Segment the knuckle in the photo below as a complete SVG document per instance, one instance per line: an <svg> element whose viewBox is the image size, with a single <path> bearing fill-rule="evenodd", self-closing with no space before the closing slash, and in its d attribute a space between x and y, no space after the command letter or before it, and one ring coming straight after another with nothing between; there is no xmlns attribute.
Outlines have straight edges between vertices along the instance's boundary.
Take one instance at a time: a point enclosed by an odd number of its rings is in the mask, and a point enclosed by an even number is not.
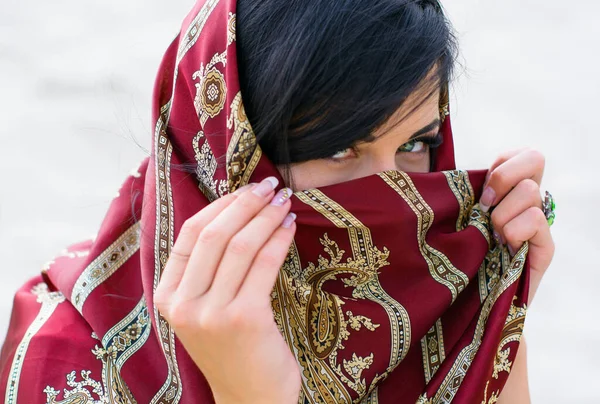
<svg viewBox="0 0 600 404"><path fill-rule="evenodd" d="M544 167L545 165L545 155L538 150L534 149L529 149L527 152L529 157L533 163L537 166Z"/></svg>
<svg viewBox="0 0 600 404"><path fill-rule="evenodd" d="M214 332L223 329L224 322L223 321L223 317L221 311L214 308L208 306L203 308L198 314L197 319L197 326L199 330L204 331Z"/></svg>
<svg viewBox="0 0 600 404"><path fill-rule="evenodd" d="M223 235L223 231L214 227L206 226L200 233L198 237L198 241L204 244L208 244L213 243L222 239Z"/></svg>
<svg viewBox="0 0 600 404"><path fill-rule="evenodd" d="M229 242L229 249L233 254L238 255L247 255L253 251L253 245L252 241L247 238L243 236L236 236Z"/></svg>
<svg viewBox="0 0 600 404"><path fill-rule="evenodd" d="M549 244L548 246L549 256L552 257L554 256L555 252L555 244L553 239L551 239Z"/></svg>
<svg viewBox="0 0 600 404"><path fill-rule="evenodd" d="M176 242L170 254L169 255L167 263L167 267L165 268L165 272L169 270L169 265L173 263L175 260L175 262L180 261L186 261L189 259L190 255L182 251L182 250Z"/></svg>
<svg viewBox="0 0 600 404"><path fill-rule="evenodd" d="M240 196L238 197L235 203L239 204L240 208L247 210L255 210L265 203L257 196L251 192L245 192Z"/></svg>
<svg viewBox="0 0 600 404"><path fill-rule="evenodd" d="M528 212L534 222L535 223L539 226L547 226L547 220L545 215L543 211L540 209L536 207L531 207L533 208L529 208Z"/></svg>
<svg viewBox="0 0 600 404"><path fill-rule="evenodd" d="M535 196L536 200L540 198L540 190L539 186L537 182L531 179L527 178L527 179L522 180L519 185L519 187L531 197L531 196Z"/></svg>
<svg viewBox="0 0 600 404"><path fill-rule="evenodd" d="M512 226L508 225L503 228L503 232L506 239L507 240L512 241L516 241L520 238L520 234L519 230L516 226Z"/></svg>
<svg viewBox="0 0 600 404"><path fill-rule="evenodd" d="M278 267L282 265L283 261L280 255L275 251L270 250L262 252L258 255L257 260L262 266L271 267Z"/></svg>
<svg viewBox="0 0 600 404"><path fill-rule="evenodd" d="M494 171L490 177L490 182L493 182L492 181L496 184L496 188L506 188L508 185L509 179L508 175L505 170L501 169L503 168L499 168L495 170Z"/></svg>
<svg viewBox="0 0 600 404"><path fill-rule="evenodd" d="M175 302L169 306L164 315L165 317L174 328L178 329L182 329L189 328L191 324L190 311L186 305L181 302Z"/></svg>
<svg viewBox="0 0 600 404"><path fill-rule="evenodd" d="M227 320L230 325L234 328L246 327L252 324L251 317L248 310L246 308L239 305L235 305L230 307L227 313Z"/></svg>
<svg viewBox="0 0 600 404"><path fill-rule="evenodd" d="M506 220L501 210L493 210L491 215L492 225L494 229L500 229L506 224Z"/></svg>
<svg viewBox="0 0 600 404"><path fill-rule="evenodd" d="M164 312L169 306L170 301L170 297L164 292L163 291L159 284L154 294L154 303L157 308L162 312Z"/></svg>
<svg viewBox="0 0 600 404"><path fill-rule="evenodd" d="M201 221L196 216L192 216L192 217L187 219L183 224L180 230L180 237L183 235L192 235L198 233L201 229Z"/></svg>

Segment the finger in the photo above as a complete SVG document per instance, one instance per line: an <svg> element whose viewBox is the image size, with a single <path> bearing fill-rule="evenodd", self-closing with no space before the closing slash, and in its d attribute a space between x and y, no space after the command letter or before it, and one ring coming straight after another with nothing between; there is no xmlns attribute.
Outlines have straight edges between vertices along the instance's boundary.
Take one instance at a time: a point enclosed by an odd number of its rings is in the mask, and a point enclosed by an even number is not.
<svg viewBox="0 0 600 404"><path fill-rule="evenodd" d="M540 282L554 255L555 247L547 221L542 211L537 208L530 208L509 222L504 228L504 232L508 240L508 247L512 257L523 244L525 240L529 240L529 251L528 256L531 269L531 276L529 294L529 304L533 300Z"/></svg>
<svg viewBox="0 0 600 404"><path fill-rule="evenodd" d="M237 198L232 194L230 194L218 199L185 221L181 228L167 262L159 283L155 292L155 301L157 305L164 303L177 290L187 265L194 246L201 229L217 215L233 202Z"/></svg>
<svg viewBox="0 0 600 404"><path fill-rule="evenodd" d="M538 208L533 207L528 209L513 219L504 226L503 230L512 256L522 246L525 241L529 241L529 250L530 264L532 268L540 269L548 267L552 259L554 252L554 244L546 217L542 211Z"/></svg>
<svg viewBox="0 0 600 404"><path fill-rule="evenodd" d="M283 266L296 231L295 214L291 213L286 217L283 225L277 229L273 235L257 255L235 299L242 302L254 302L262 300L270 305L270 296L281 267ZM283 227L288 224L290 227Z"/></svg>
<svg viewBox="0 0 600 404"><path fill-rule="evenodd" d="M509 191L521 181L525 179L531 179L540 184L542 179L545 163L544 155L534 150L527 150L504 162L491 172L489 178L488 182L480 200L480 206L485 212L489 211L490 207L494 206L507 195Z"/></svg>
<svg viewBox="0 0 600 404"><path fill-rule="evenodd" d="M242 192L233 202L211 221L203 226L200 231L190 256L187 267L177 290L178 298L184 300L194 299L204 294L209 289L226 247L232 237L242 229L270 201L273 195L273 189L278 185L278 180L272 176L264 180L250 191Z"/></svg>
<svg viewBox="0 0 600 404"><path fill-rule="evenodd" d="M223 257L215 274L213 282L207 294L213 307L221 307L232 301L238 292L255 258L260 250L282 224L291 207L289 199L293 193L291 189L285 188L277 193L271 203L267 206L240 231L231 240L225 251Z"/></svg>
<svg viewBox="0 0 600 404"><path fill-rule="evenodd" d="M524 148L519 148L521 149L516 149L504 152L498 156L488 171L488 173L486 176L486 180L485 184L487 185L487 181L489 180L489 176L491 173L493 171L499 166L508 160L515 157L517 155L528 149Z"/></svg>
<svg viewBox="0 0 600 404"><path fill-rule="evenodd" d="M505 239L502 228L510 221L529 208L534 207L542 210L542 203L539 185L534 181L530 179L525 179L518 184L504 199L500 201L493 211L491 216L493 227L495 230L495 236L500 239L501 244L505 244Z"/></svg>

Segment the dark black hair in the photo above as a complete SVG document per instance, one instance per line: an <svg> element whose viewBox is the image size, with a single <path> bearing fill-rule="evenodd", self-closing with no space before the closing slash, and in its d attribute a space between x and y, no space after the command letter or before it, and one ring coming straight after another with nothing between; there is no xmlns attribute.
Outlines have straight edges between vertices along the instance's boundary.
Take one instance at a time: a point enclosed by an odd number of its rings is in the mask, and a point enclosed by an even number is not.
<svg viewBox="0 0 600 404"><path fill-rule="evenodd" d="M440 90L440 85L451 81L457 53L457 44L452 28L437 0L237 0L237 41L241 88L247 115L265 154L276 164L284 165L330 156L360 140L372 140L372 133L394 113L408 96L423 85L425 78L433 76L428 95Z"/></svg>

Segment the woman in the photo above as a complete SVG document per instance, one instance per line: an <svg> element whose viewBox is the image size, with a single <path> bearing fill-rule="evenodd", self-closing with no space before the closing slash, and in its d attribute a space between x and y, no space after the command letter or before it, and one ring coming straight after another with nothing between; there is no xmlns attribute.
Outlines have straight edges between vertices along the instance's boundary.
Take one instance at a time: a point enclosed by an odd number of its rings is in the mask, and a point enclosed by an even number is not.
<svg viewBox="0 0 600 404"><path fill-rule="evenodd" d="M110 208L97 239L75 244L17 292L10 328L0 359L1 379L5 402L84 403L88 402L189 403L439 403L529 403L524 340L521 336L527 308L551 259L554 249L547 219L552 217L551 200L542 203L539 189L545 160L538 152L527 150L503 154L488 171L455 171L446 89L454 66L455 42L438 2L393 0L324 2L201 0L184 21L181 34L167 50L157 78L154 97L154 152L126 182Z"/></svg>

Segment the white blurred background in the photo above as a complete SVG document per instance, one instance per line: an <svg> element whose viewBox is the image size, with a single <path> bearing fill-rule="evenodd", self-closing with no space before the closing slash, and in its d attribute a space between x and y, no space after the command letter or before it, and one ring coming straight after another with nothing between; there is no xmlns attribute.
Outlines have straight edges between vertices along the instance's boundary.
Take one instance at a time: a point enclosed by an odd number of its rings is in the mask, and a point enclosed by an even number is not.
<svg viewBox="0 0 600 404"><path fill-rule="evenodd" d="M0 173L0 255L3 264L0 303L0 343L6 334L14 291L67 245L95 234L109 204L123 180L146 154L136 143L147 149L151 138L150 107L153 79L162 55L194 0L81 2L73 0L4 2L0 16ZM528 340L530 384L534 403L600 403L600 391L594 388L600 377L600 332L598 288L600 284L600 232L596 227L600 213L600 186L593 158L600 146L600 135L595 133L598 113L600 30L600 2L589 0L570 2L555 0L506 0L502 1L448 0L442 1L458 32L466 71L453 86L452 113L460 168L486 168L502 150L525 146L537 148L548 157L544 186L557 197L557 224L552 228L558 250L527 317L526 335Z"/></svg>

